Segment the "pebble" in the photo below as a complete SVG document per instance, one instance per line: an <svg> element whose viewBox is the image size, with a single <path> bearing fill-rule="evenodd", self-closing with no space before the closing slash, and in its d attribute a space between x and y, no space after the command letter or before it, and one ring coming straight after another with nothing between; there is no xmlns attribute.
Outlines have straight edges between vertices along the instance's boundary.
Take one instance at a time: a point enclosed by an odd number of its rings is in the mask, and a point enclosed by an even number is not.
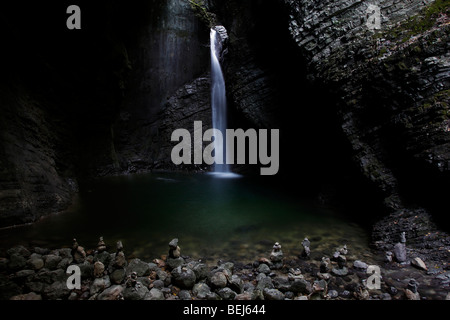
<svg viewBox="0 0 450 320"><path fill-rule="evenodd" d="M421 269L427 271L428 269L426 265L423 260L418 257L416 257L411 260L411 264L419 269Z"/></svg>
<svg viewBox="0 0 450 320"><path fill-rule="evenodd" d="M222 272L215 272L210 278L210 282L213 288L222 288L226 286L227 284L227 279L224 273Z"/></svg>
<svg viewBox="0 0 450 320"><path fill-rule="evenodd" d="M354 268L362 270L366 270L368 267L369 266L365 263L361 261L357 260L355 262L354 260L353 266Z"/></svg>
<svg viewBox="0 0 450 320"><path fill-rule="evenodd" d="M259 265L257 269L258 272L263 273L267 275L271 272L271 270L267 264L262 263L262 264Z"/></svg>

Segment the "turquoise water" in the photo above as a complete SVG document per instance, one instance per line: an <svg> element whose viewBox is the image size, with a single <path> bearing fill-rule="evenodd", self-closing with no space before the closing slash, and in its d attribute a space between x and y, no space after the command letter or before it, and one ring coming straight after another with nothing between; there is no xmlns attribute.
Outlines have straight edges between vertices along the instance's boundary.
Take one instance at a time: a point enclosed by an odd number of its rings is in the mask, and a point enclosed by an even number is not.
<svg viewBox="0 0 450 320"><path fill-rule="evenodd" d="M227 259L238 259L244 262L249 262L260 256L268 256L274 242L279 241L285 254L298 255L302 249L300 244L304 237L309 237L314 256L331 255L337 246L346 244L356 252L367 253L369 238L367 232L335 211L317 206L298 196L286 195L279 187L261 184L261 179L244 177L228 179L206 174L152 174L107 178L96 181L80 193L74 205L66 212L50 216L33 225L0 231L1 247L5 248L17 244L55 248L70 246L74 237L87 249L95 248L99 237L103 236L107 245L114 251L116 240L122 240L127 255L151 260L167 253L169 240L178 238L183 255L206 260Z"/></svg>

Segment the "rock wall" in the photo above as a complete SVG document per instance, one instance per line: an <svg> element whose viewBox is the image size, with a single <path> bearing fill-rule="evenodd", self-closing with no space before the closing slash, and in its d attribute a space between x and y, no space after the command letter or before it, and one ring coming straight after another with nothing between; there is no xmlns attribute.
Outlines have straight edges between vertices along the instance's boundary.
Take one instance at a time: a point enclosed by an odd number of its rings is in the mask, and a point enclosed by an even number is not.
<svg viewBox="0 0 450 320"><path fill-rule="evenodd" d="M167 121L179 125L179 114L167 113L165 107L179 97L179 89L190 83L195 79L204 77L203 74L209 70L209 28L201 23L188 1L178 0L161 1L148 12L147 23L141 27L138 45L130 50L130 59L135 66L129 81L129 89L120 110L120 114L114 125L116 150L118 155L118 167L110 168L109 172L131 172L172 168L170 160L170 153L160 149L159 145L166 145L170 140L170 133L166 132ZM195 109L198 105L191 106L185 103L186 111ZM193 127L193 123L182 123L184 129ZM210 95L206 88L201 88L202 94ZM200 80L193 84L193 89L197 89ZM200 109L205 110L202 101ZM204 100L209 96L197 98Z"/></svg>
<svg viewBox="0 0 450 320"><path fill-rule="evenodd" d="M355 1L284 1L290 10L290 33L308 60L309 75L311 79L328 87L332 95L339 98L338 107L342 122L342 129L353 148L354 159L359 165L363 174L384 192L386 205L398 216L397 210L401 208L404 214L394 222L402 224L410 240L421 242L428 231L433 230L433 226L424 210L404 210L411 203L429 206L438 218L444 215L445 205L441 197L450 190L448 184L443 183L449 178L450 140L448 111L449 59L447 52L448 26L448 6L444 2L402 1L373 1L369 2ZM393 219L388 219L389 223L376 224L374 236L378 244L398 241L398 230L392 227ZM368 19L373 18L373 11L368 10L368 5L376 5L380 10L381 15L380 28L368 28ZM407 220L413 217L420 217L421 221Z"/></svg>

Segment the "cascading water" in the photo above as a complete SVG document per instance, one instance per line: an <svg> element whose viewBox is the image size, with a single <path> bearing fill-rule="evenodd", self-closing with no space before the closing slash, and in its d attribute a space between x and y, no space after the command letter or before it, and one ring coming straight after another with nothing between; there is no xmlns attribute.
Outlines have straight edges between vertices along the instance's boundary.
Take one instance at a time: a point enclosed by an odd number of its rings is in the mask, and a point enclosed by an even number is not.
<svg viewBox="0 0 450 320"><path fill-rule="evenodd" d="M229 173L230 171L229 167L224 158L223 146L225 146L225 135L227 127L227 107L225 85L224 77L222 71L218 56L217 44L219 43L217 37L217 31L211 28L210 36L211 58L211 92L212 118L213 128L220 130L223 135L223 142L214 140L215 153L216 159L223 159L224 164L214 164L214 172L219 173Z"/></svg>

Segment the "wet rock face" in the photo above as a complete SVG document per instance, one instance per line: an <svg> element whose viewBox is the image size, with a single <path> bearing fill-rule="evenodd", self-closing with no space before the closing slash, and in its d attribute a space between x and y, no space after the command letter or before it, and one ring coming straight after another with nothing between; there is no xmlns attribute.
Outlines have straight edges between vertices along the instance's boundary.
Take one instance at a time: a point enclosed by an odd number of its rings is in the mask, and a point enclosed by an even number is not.
<svg viewBox="0 0 450 320"><path fill-rule="evenodd" d="M289 29L293 38L307 59L309 77L325 85L331 94L339 98L338 105L342 129L352 146L355 159L365 176L373 182L386 198L386 204L397 216L401 215L397 210L403 207L402 198L414 198L415 203L431 206L437 216L442 215L438 208L443 208L442 195L450 189L443 182L449 177L450 163L450 136L448 111L450 64L444 44L448 30L448 12L443 2L437 1L428 6L423 1L401 1L395 5L392 1L379 1L375 4L380 9L379 28L368 27L368 20L373 19L374 10L369 10L368 3L357 1L337 1L319 0L315 1L285 0L289 13ZM416 210L402 218L403 230L397 230L398 226L379 223L376 227L376 235L380 235L380 229L384 230L383 241L396 237L400 231L407 231L411 237L420 237L434 228L425 210ZM405 21L410 15L416 18ZM393 216L387 220L394 220Z"/></svg>

